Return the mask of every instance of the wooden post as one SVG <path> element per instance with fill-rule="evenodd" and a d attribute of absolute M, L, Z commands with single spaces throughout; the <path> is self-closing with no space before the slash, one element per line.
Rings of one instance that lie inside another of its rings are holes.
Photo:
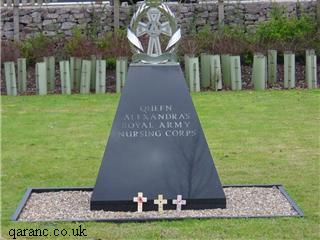
<path fill-rule="evenodd" d="M 116 91 L 117 93 L 121 93 L 123 86 L 124 88 L 126 78 L 127 70 L 127 59 L 125 58 L 118 58 L 116 61 Z"/>
<path fill-rule="evenodd" d="M 189 67 L 188 65 L 188 67 L 189 73 L 188 73 L 190 80 L 189 86 L 190 92 L 200 92 L 200 82 L 199 65 L 199 58 L 195 57 L 190 57 L 188 60 Z"/>
<path fill-rule="evenodd" d="M 320 0 L 317 0 L 316 7 L 316 14 L 317 26 L 319 32 L 320 30 Z"/>
<path fill-rule="evenodd" d="M 119 28 L 119 24 L 120 12 L 120 0 L 114 0 L 114 32 L 116 33 Z"/>
<path fill-rule="evenodd" d="M 75 69 L 74 67 L 75 73 L 75 85 L 74 85 L 76 89 L 80 90 L 81 78 L 82 61 L 82 59 L 80 58 L 76 58 L 75 61 Z"/>
<path fill-rule="evenodd" d="M 242 88 L 241 70 L 241 67 L 240 56 L 231 56 L 230 59 L 231 77 L 231 89 L 234 90 L 241 90 Z"/>
<path fill-rule="evenodd" d="M 18 86 L 19 92 L 26 92 L 27 88 L 27 79 L 26 62 L 26 58 L 19 58 L 17 59 L 18 69 Z"/>
<path fill-rule="evenodd" d="M 184 65 L 185 75 L 185 79 L 188 87 L 190 83 L 189 71 L 188 67 L 189 69 L 189 61 L 188 63 L 189 59 L 189 56 L 185 54 L 184 57 Z"/>
<path fill-rule="evenodd" d="M 90 87 L 91 69 L 91 61 L 87 60 L 83 60 L 82 62 L 81 75 L 81 80 L 80 93 L 84 94 L 89 93 L 90 93 Z"/>
<path fill-rule="evenodd" d="M 223 26 L 224 24 L 224 0 L 218 0 L 218 21 L 220 26 Z"/>
<path fill-rule="evenodd" d="M 75 81 L 75 59 L 74 57 L 70 57 L 70 68 L 69 66 L 70 72 L 70 83 L 71 89 L 74 89 Z"/>
<path fill-rule="evenodd" d="M 55 89 L 55 57 L 51 56 L 49 57 L 44 57 L 44 61 L 46 64 L 47 77 L 48 85 L 48 90 L 50 91 L 54 91 Z"/>
<path fill-rule="evenodd" d="M 197 74 L 199 67 L 197 63 L 198 62 L 192 62 L 192 67 L 191 65 L 192 70 L 191 74 L 192 78 L 191 77 L 192 81 L 192 85 L 189 87 L 191 88 L 193 92 L 198 91 L 198 86 L 197 82 L 198 84 L 197 78 L 198 74 Z"/>
<path fill-rule="evenodd" d="M 59 64 L 60 70 L 61 88 L 61 93 L 64 94 L 71 94 L 71 89 L 70 72 L 70 66 L 69 61 L 60 61 Z"/>
<path fill-rule="evenodd" d="M 121 74 L 121 76 L 122 88 L 125 84 L 126 79 L 128 68 L 128 62 L 127 58 L 123 58 L 122 60 L 122 64 L 121 69 L 122 69 Z"/>
<path fill-rule="evenodd" d="M 13 12 L 13 16 L 14 32 L 14 41 L 18 42 L 20 38 L 19 35 L 19 30 L 20 32 L 19 27 L 19 0 L 14 0 Z"/>
<path fill-rule="evenodd" d="M 16 96 L 17 94 L 16 80 L 15 67 L 14 62 L 5 62 L 4 65 L 5 71 L 5 75 L 6 87 L 7 95 L 12 96 Z"/>
<path fill-rule="evenodd" d="M 91 74 L 90 89 L 93 90 L 95 89 L 96 81 L 96 65 L 97 57 L 95 55 L 91 55 Z"/>
<path fill-rule="evenodd" d="M 76 58 L 72 57 L 70 59 L 70 72 L 71 88 L 78 91 L 80 90 L 81 74 L 81 67 L 82 61 L 80 58 Z"/>
<path fill-rule="evenodd" d="M 267 77 L 268 75 L 268 83 L 271 85 L 275 84 L 277 81 L 277 50 L 268 50 L 268 67 L 267 65 L 268 72 Z"/>
<path fill-rule="evenodd" d="M 221 56 L 222 67 L 223 81 L 225 87 L 227 88 L 231 88 L 231 80 L 230 63 L 230 55 L 228 54 Z"/>
<path fill-rule="evenodd" d="M 221 68 L 220 55 L 212 55 L 210 58 L 210 83 L 211 81 L 210 85 L 217 91 L 222 89 L 222 79 Z"/>
<path fill-rule="evenodd" d="M 96 79 L 95 78 L 96 83 L 96 93 L 105 93 L 106 91 L 106 60 L 97 60 L 96 63 L 96 75 L 95 73 Z"/>
<path fill-rule="evenodd" d="M 206 54 L 202 53 L 200 57 L 201 66 L 200 77 L 200 84 L 201 88 L 205 88 L 212 87 L 210 84 L 210 61 L 211 55 Z"/>
<path fill-rule="evenodd" d="M 255 90 L 265 90 L 266 84 L 266 58 L 264 55 L 260 54 L 255 54 L 254 57 L 252 75 L 252 82 Z"/>
<path fill-rule="evenodd" d="M 46 95 L 47 93 L 47 70 L 45 61 L 40 63 L 36 63 L 36 79 L 37 93 L 40 95 Z"/>
<path fill-rule="evenodd" d="M 120 61 L 122 60 L 117 59 L 116 62 L 116 93 L 121 93 L 122 86 L 120 85 L 122 85 L 121 72 L 121 63 Z"/>
<path fill-rule="evenodd" d="M 295 88 L 295 54 L 290 52 L 285 52 L 284 55 L 284 88 L 288 89 Z"/>
<path fill-rule="evenodd" d="M 314 50 L 307 50 L 306 53 L 306 79 L 307 85 L 309 89 L 316 88 L 317 88 L 317 57 Z"/>

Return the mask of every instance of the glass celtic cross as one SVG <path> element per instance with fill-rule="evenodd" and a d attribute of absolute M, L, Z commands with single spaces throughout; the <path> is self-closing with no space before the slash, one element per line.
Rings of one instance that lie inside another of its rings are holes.
<path fill-rule="evenodd" d="M 175 55 L 177 48 L 177 43 L 181 37 L 181 30 L 178 26 L 175 16 L 166 3 L 162 2 L 162 0 L 145 0 L 133 15 L 130 24 L 127 30 L 127 35 L 133 54 L 132 61 L 138 63 L 138 62 L 152 64 L 158 64 L 170 61 L 175 62 L 176 60 Z M 144 35 L 148 40 L 148 45 L 145 49 L 139 38 Z M 161 46 L 161 44 L 166 44 L 166 46 Z"/>
<path fill-rule="evenodd" d="M 172 30 L 169 22 L 160 23 L 160 21 L 161 13 L 159 9 L 155 8 L 151 8 L 147 11 L 148 23 L 139 22 L 138 25 L 136 33 L 137 33 L 137 37 L 139 37 L 145 34 L 149 35 L 149 40 L 148 45 L 147 54 L 153 56 L 158 56 L 162 54 L 161 46 L 160 41 L 160 35 L 162 34 L 166 35 L 170 37 L 172 34 Z"/>

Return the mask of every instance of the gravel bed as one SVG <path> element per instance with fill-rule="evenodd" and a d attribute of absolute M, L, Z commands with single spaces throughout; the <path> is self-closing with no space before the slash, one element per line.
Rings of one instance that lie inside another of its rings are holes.
<path fill-rule="evenodd" d="M 183 210 L 179 212 L 172 210 L 166 210 L 162 213 L 151 211 L 139 213 L 135 212 L 125 212 L 95 211 L 90 211 L 90 200 L 92 192 L 86 191 L 65 191 L 37 193 L 32 193 L 19 217 L 19 221 L 30 221 L 79 220 L 88 220 L 103 219 L 107 220 L 115 219 L 119 220 L 142 219 L 190 218 L 213 217 L 228 217 L 263 216 L 294 216 L 298 215 L 287 200 L 277 188 L 263 187 L 226 187 L 224 190 L 227 200 L 227 209 L 189 210 Z"/>

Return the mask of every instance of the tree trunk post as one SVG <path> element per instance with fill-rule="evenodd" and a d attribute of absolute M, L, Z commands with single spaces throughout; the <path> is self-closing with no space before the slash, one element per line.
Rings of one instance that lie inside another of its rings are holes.
<path fill-rule="evenodd" d="M 19 40 L 19 30 L 20 32 L 19 27 L 19 0 L 14 0 L 13 9 L 13 15 L 14 31 L 14 41 L 18 42 Z"/>
<path fill-rule="evenodd" d="M 218 21 L 220 26 L 223 26 L 224 24 L 224 0 L 218 0 Z"/>
<path fill-rule="evenodd" d="M 116 33 L 119 28 L 119 24 L 120 10 L 120 0 L 114 0 L 114 32 Z"/>

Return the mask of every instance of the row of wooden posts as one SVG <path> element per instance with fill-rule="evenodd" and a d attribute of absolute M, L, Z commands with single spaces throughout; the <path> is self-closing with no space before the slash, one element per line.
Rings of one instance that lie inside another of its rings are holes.
<path fill-rule="evenodd" d="M 71 94 L 73 90 L 83 94 L 90 93 L 90 90 L 93 90 L 97 93 L 106 93 L 106 60 L 97 59 L 95 56 L 91 56 L 91 60 L 83 60 L 79 58 L 71 57 L 69 61 L 60 61 L 59 66 L 61 86 L 61 94 Z M 15 62 L 4 62 L 6 87 L 7 95 L 11 95 L 15 96 L 19 93 L 23 93 L 27 91 L 27 75 L 26 58 L 18 58 L 17 63 L 17 77 L 15 71 Z M 45 95 L 50 91 L 55 91 L 56 87 L 55 66 L 55 58 L 51 56 L 52 57 L 45 57 L 43 62 L 36 63 L 35 71 L 36 93 L 40 95 Z M 119 58 L 116 62 L 116 92 L 120 93 L 123 86 L 124 86 L 127 72 L 127 67 L 128 63 L 126 58 Z"/>
<path fill-rule="evenodd" d="M 216 90 L 220 90 L 224 87 L 233 90 L 241 90 L 242 86 L 241 67 L 240 56 L 222 55 L 215 55 L 201 54 L 200 58 L 185 56 L 185 74 L 187 83 L 191 92 L 198 92 L 203 88 L 210 88 Z M 61 94 L 71 94 L 73 90 L 85 94 L 93 90 L 97 93 L 106 93 L 106 60 L 101 60 L 92 55 L 91 60 L 83 60 L 79 58 L 71 57 L 69 61 L 60 61 L 59 64 L 61 87 Z M 252 73 L 252 82 L 255 90 L 264 90 L 268 84 L 275 84 L 277 81 L 277 50 L 269 50 L 267 57 L 261 54 L 255 54 L 254 57 Z M 23 93 L 27 91 L 27 70 L 25 57 L 17 59 L 17 77 L 14 62 L 5 62 L 4 64 L 7 95 L 11 95 L 15 96 L 19 93 Z M 36 89 L 37 94 L 41 95 L 45 95 L 50 91 L 55 91 L 56 87 L 55 68 L 55 57 L 45 57 L 43 62 L 36 63 L 35 73 Z M 314 50 L 306 50 L 306 81 L 308 88 L 317 88 L 317 57 Z M 290 89 L 295 87 L 295 54 L 286 52 L 284 55 L 284 88 Z M 121 90 L 125 83 L 127 73 L 128 63 L 127 58 L 119 58 L 116 62 L 116 92 L 121 94 Z"/>
<path fill-rule="evenodd" d="M 233 90 L 242 90 L 242 81 L 240 56 L 222 55 L 214 55 L 202 54 L 199 61 L 199 58 L 185 56 L 185 70 L 187 83 L 189 86 L 190 91 L 199 92 L 201 88 L 210 88 L 216 90 L 220 90 L 224 87 Z M 272 85 L 277 82 L 277 50 L 269 50 L 267 56 L 260 54 L 254 54 L 252 73 L 252 83 L 255 90 L 265 90 L 268 84 Z M 295 88 L 296 84 L 295 75 L 296 75 L 295 58 L 295 54 L 291 52 L 284 52 L 284 88 L 287 89 Z M 305 78 L 308 88 L 317 88 L 317 57 L 314 50 L 306 50 L 306 70 Z M 201 67 L 199 69 L 199 62 Z"/>

